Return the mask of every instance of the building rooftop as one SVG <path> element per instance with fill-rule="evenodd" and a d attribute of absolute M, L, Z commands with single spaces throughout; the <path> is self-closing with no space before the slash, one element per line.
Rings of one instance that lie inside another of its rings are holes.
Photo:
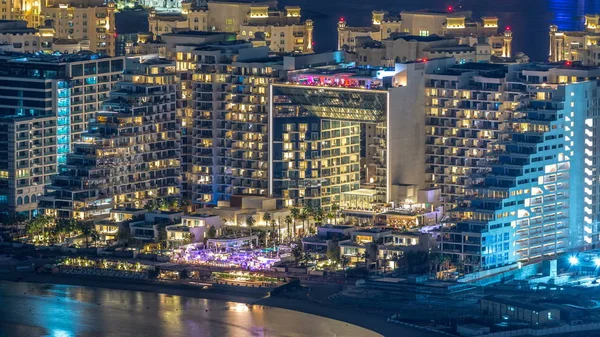
<path fill-rule="evenodd" d="M 213 217 L 217 217 L 217 215 L 215 215 L 207 213 L 203 213 L 201 214 L 195 214 L 185 215 L 184 218 L 195 218 L 204 219 Z"/>
<path fill-rule="evenodd" d="M 110 212 L 117 213 L 134 212 L 146 211 L 144 210 L 146 209 L 141 209 L 125 207 L 126 208 L 115 208 Z"/>
<path fill-rule="evenodd" d="M 429 42 L 432 42 L 446 40 L 451 40 L 454 38 L 440 36 L 433 34 L 434 35 L 424 36 L 411 35 L 395 34 L 391 34 L 393 35 L 389 38 L 393 40 L 403 39 L 407 41 Z"/>
<path fill-rule="evenodd" d="M 353 232 L 355 233 L 376 234 L 386 232 L 392 232 L 392 230 L 390 229 L 379 227 L 373 227 L 371 228 L 359 229 Z"/>
<path fill-rule="evenodd" d="M 356 190 L 355 190 L 347 192 L 343 192 L 342 194 L 347 195 L 368 196 L 375 196 L 379 192 L 373 189 L 358 189 Z"/>
<path fill-rule="evenodd" d="M 171 226 L 167 226 L 166 229 L 168 231 L 174 231 L 185 232 L 189 232 L 190 227 L 183 225 L 173 225 Z"/>
<path fill-rule="evenodd" d="M 424 49 L 424 51 L 430 52 L 451 51 L 473 51 L 476 49 L 475 48 L 468 45 L 456 45 L 454 46 L 449 46 L 433 47 Z"/>
<path fill-rule="evenodd" d="M 96 53 L 89 51 L 81 51 L 75 54 L 65 54 L 57 53 L 49 54 L 40 52 L 36 53 L 27 53 L 3 51 L 4 52 L 0 52 L 0 59 L 8 60 L 10 62 L 27 62 L 50 63 L 56 64 L 74 62 L 78 62 L 110 58 L 110 56 L 104 54 Z"/>
<path fill-rule="evenodd" d="M 538 312 L 550 309 L 540 305 L 533 304 L 530 298 L 510 298 L 495 296 L 486 296 L 482 299 L 489 301 L 501 303 Z"/>
<path fill-rule="evenodd" d="M 355 226 L 347 225 L 336 225 L 326 224 L 328 225 L 319 226 L 319 228 L 336 229 L 341 230 L 353 228 Z"/>

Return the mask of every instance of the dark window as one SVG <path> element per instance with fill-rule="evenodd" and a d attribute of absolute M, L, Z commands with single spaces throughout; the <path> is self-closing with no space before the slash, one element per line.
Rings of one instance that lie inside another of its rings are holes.
<path fill-rule="evenodd" d="M 96 63 L 89 63 L 84 65 L 84 75 L 92 75 L 97 74 Z"/>
<path fill-rule="evenodd" d="M 78 77 L 83 76 L 83 65 L 79 64 L 81 65 L 72 65 L 71 70 L 71 76 L 74 77 Z"/>

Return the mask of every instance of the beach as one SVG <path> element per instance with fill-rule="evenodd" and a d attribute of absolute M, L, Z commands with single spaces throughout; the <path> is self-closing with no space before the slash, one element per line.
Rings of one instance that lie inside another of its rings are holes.
<path fill-rule="evenodd" d="M 368 312 L 359 308 L 343 308 L 327 303 L 326 295 L 338 291 L 330 285 L 310 285 L 309 293 L 305 294 L 301 291 L 290 295 L 280 296 L 269 296 L 268 291 L 264 289 L 226 286 L 214 286 L 204 290 L 199 286 L 150 281 L 130 280 L 110 278 L 53 274 L 0 273 L 0 281 L 7 281 L 21 283 L 68 285 L 90 288 L 97 288 L 143 292 L 168 295 L 247 304 L 251 307 L 267 307 L 284 309 L 318 316 L 343 322 L 370 330 L 384 336 L 403 336 L 407 337 L 418 336 L 437 336 L 435 334 L 402 326 L 387 322 L 387 313 Z"/>

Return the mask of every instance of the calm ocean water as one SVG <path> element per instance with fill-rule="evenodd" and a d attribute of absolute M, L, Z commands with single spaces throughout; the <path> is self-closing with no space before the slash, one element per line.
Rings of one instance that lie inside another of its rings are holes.
<path fill-rule="evenodd" d="M 58 285 L 49 285 L 0 282 L 0 337 L 100 337 L 104 336 L 125 337 L 209 337 L 283 336 L 287 337 L 306 336 L 359 336 L 370 337 L 379 335 L 367 330 L 337 321 L 283 309 L 254 306 L 250 308 L 244 304 L 140 292 Z"/>

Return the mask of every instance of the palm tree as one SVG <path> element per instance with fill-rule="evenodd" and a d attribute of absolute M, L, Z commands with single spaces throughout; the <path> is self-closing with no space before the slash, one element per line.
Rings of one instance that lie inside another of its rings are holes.
<path fill-rule="evenodd" d="M 291 216 L 293 220 L 293 233 L 295 234 L 291 236 L 293 237 L 295 236 L 296 226 L 296 220 L 298 220 L 300 216 L 300 210 L 297 208 L 292 208 L 291 211 Z"/>
<path fill-rule="evenodd" d="M 299 216 L 299 219 L 302 220 L 302 236 L 304 237 L 306 236 L 305 223 L 308 217 L 308 213 L 303 209 Z"/>
<path fill-rule="evenodd" d="M 77 226 L 78 228 L 81 232 L 85 239 L 86 248 L 89 248 L 90 238 L 93 243 L 99 239 L 99 235 L 97 231 L 95 229 L 92 223 L 88 222 L 81 221 L 77 221 Z"/>
<path fill-rule="evenodd" d="M 265 212 L 263 215 L 263 221 L 264 221 L 266 225 L 268 225 L 272 218 L 271 214 L 269 212 Z"/>
<path fill-rule="evenodd" d="M 302 209 L 300 213 L 305 215 L 305 219 L 309 221 L 310 224 L 310 219 L 314 214 L 314 209 L 309 205 L 305 205 Z"/>
<path fill-rule="evenodd" d="M 278 229 L 277 234 L 277 240 L 278 244 L 281 244 L 282 240 L 281 239 L 281 219 L 282 218 L 278 217 L 277 222 Z"/>
<path fill-rule="evenodd" d="M 337 225 L 338 211 L 339 213 L 340 208 L 338 204 L 337 203 L 333 203 L 331 207 L 331 212 L 333 213 L 334 217 L 335 225 Z"/>
<path fill-rule="evenodd" d="M 250 235 L 250 247 L 252 250 L 253 246 L 252 233 L 252 228 L 255 224 L 255 220 L 253 216 L 252 215 L 248 215 L 245 220 L 246 224 L 249 229 Z"/>
<path fill-rule="evenodd" d="M 323 209 L 324 208 L 318 207 L 314 212 L 315 223 L 318 225 L 321 225 L 326 215 Z"/>
<path fill-rule="evenodd" d="M 263 215 L 263 221 L 265 222 L 265 226 L 269 226 L 270 224 L 271 218 L 271 214 L 269 212 L 265 212 Z"/>
<path fill-rule="evenodd" d="M 273 243 L 273 246 L 275 246 L 275 232 L 276 220 L 272 219 L 270 223 L 271 225 L 271 239 Z"/>
<path fill-rule="evenodd" d="M 292 232 L 290 232 L 290 225 L 292 224 L 293 220 L 292 221 L 292 216 L 288 215 L 285 218 L 284 222 L 286 223 L 287 227 L 287 232 L 288 244 L 291 240 L 290 241 L 290 234 L 291 236 Z M 292 239 L 293 239 L 293 235 L 291 238 Z"/>
<path fill-rule="evenodd" d="M 56 224 L 52 230 L 53 235 L 57 236 L 60 242 L 64 242 L 70 234 L 80 229 L 78 222 L 74 219 L 59 219 Z"/>
<path fill-rule="evenodd" d="M 41 240 L 47 240 L 45 233 L 46 229 L 52 222 L 52 218 L 45 216 L 38 216 L 27 223 L 26 227 L 26 231 L 32 240 L 36 237 Z"/>

